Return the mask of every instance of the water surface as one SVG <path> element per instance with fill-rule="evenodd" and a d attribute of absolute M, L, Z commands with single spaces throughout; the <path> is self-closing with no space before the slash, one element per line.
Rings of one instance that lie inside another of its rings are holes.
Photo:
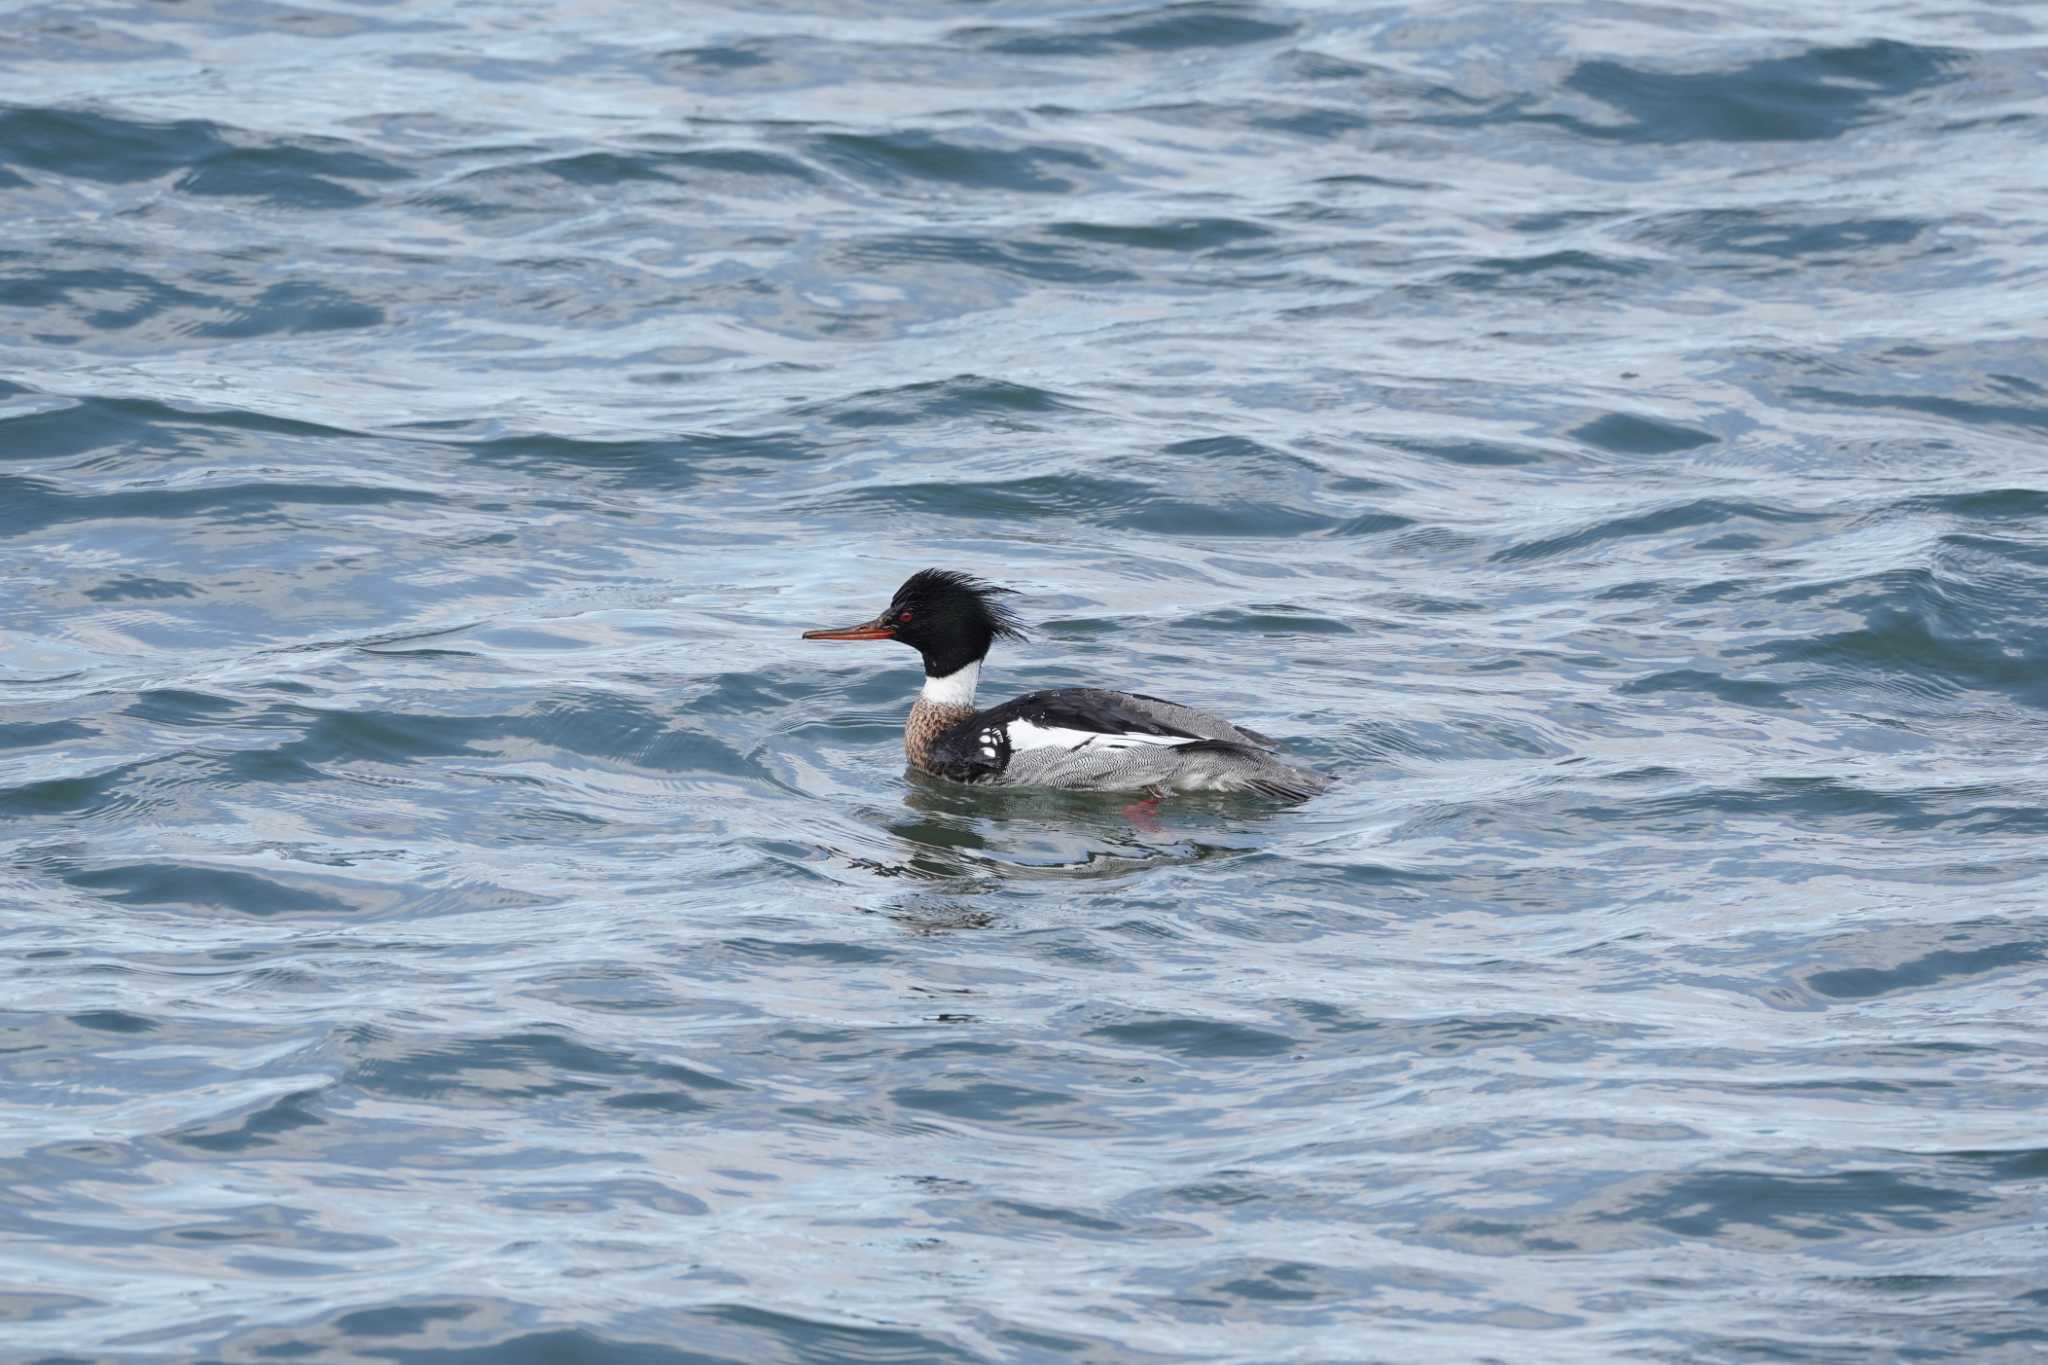
<path fill-rule="evenodd" d="M 830 4 L 66 3 L 15 7 L 0 62 L 0 922 L 9 967 L 0 1016 L 0 1347 L 10 1359 L 460 1362 L 2021 1358 L 2044 1349 L 2048 947 L 2048 357 L 2042 319 L 2047 38 L 2024 6 L 1855 3 L 1797 17 L 1717 5 Z M 990 660 L 984 696 L 1078 682 L 1131 687 L 1224 711 L 1342 780 L 1309 806 L 1171 802 L 1153 834 L 1105 798 L 952 790 L 905 776 L 896 739 L 917 675 L 908 650 L 799 643 L 801 629 L 857 619 L 929 563 L 1014 586 L 1035 638 Z"/>

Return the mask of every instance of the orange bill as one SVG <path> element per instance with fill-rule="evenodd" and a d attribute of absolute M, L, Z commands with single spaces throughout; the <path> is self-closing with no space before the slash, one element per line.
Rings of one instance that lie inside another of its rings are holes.
<path fill-rule="evenodd" d="M 893 624 L 883 616 L 867 622 L 847 627 L 818 629 L 804 632 L 802 638 L 808 640 L 885 640 L 894 638 L 896 632 Z"/>

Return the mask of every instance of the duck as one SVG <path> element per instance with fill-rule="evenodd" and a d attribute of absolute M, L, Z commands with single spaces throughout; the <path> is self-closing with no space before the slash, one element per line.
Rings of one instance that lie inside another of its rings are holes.
<path fill-rule="evenodd" d="M 1274 739 L 1204 711 L 1149 695 L 1088 687 L 1035 691 L 987 709 L 975 708 L 981 669 L 996 640 L 1025 640 L 1022 622 L 1006 599 L 1014 593 L 966 572 L 930 567 L 904 580 L 883 612 L 856 625 L 806 630 L 801 638 L 814 641 L 896 641 L 920 652 L 926 676 L 905 724 L 903 748 L 910 767 L 954 783 L 1144 794 L 1149 802 L 1174 793 L 1249 793 L 1286 802 L 1303 802 L 1332 786 L 1333 778 L 1280 760 Z"/>

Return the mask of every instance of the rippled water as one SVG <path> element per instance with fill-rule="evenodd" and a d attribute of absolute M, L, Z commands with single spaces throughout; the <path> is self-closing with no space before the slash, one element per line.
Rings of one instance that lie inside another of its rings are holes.
<path fill-rule="evenodd" d="M 1720 5 L 736 4 L 66 2 L 11 7 L 0 57 L 0 903 L 9 985 L 0 1020 L 0 1346 L 10 1358 L 449 1361 L 2016 1358 L 2048 1344 L 2048 1027 L 2048 346 L 2048 39 L 2028 6 L 1854 3 L 1796 16 Z M 904 775 L 896 736 L 918 674 L 905 649 L 799 644 L 802 628 L 857 619 L 927 563 L 1014 585 L 1036 638 L 992 658 L 983 697 L 1088 681 L 1223 710 L 1343 781 L 1305 808 L 1182 800 L 1147 832 L 1108 798 L 951 791 Z"/>

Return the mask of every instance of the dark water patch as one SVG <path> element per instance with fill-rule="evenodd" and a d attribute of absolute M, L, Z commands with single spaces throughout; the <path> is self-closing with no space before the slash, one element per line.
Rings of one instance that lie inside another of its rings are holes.
<path fill-rule="evenodd" d="M 1744 209 L 1712 209 L 1661 215 L 1638 227 L 1631 235 L 1638 239 L 1710 255 L 1767 257 L 1789 269 L 1836 265 L 1872 266 L 1877 252 L 1912 244 L 1932 229 L 1928 221 L 1908 218 L 1824 219 L 1804 222 L 1798 213 Z"/>
<path fill-rule="evenodd" d="M 673 178 L 648 157 L 610 152 L 588 152 L 531 163 L 528 169 L 570 184 L 588 186 L 608 186 L 639 180 L 672 182 Z"/>
<path fill-rule="evenodd" d="M 768 939 L 750 936 L 721 941 L 718 947 L 737 958 L 765 962 L 791 962 L 812 960 L 852 966 L 890 961 L 896 955 L 888 950 L 855 943 L 825 941 Z"/>
<path fill-rule="evenodd" d="M 1785 389 L 1786 398 L 1849 409 L 1889 409 L 1935 417 L 1973 427 L 2011 426 L 2033 431 L 2048 430 L 2048 406 L 1980 401 L 1975 399 L 1911 393 L 1864 393 L 1814 386 L 1793 386 Z"/>
<path fill-rule="evenodd" d="M 694 1315 L 708 1326 L 721 1326 L 745 1334 L 740 1340 L 753 1344 L 741 1358 L 863 1362 L 896 1362 L 905 1365 L 921 1362 L 968 1364 L 976 1359 L 972 1353 L 940 1336 L 910 1328 L 837 1322 L 744 1305 L 727 1305 L 703 1310 Z M 649 1365 L 667 1365 L 650 1360 Z"/>
<path fill-rule="evenodd" d="M 738 43 L 672 51 L 660 54 L 663 61 L 674 62 L 716 73 L 739 71 L 771 65 L 775 59 L 763 51 L 764 45 L 759 43 Z"/>
<path fill-rule="evenodd" d="M 117 267 L 88 269 L 44 269 L 0 272 L 0 307 L 37 310 L 43 315 L 38 339 L 48 344 L 74 344 L 82 338 L 54 329 L 59 319 L 52 315 L 56 305 L 72 305 L 71 315 L 63 320 L 91 331 L 127 331 L 177 308 L 213 313 L 228 306 L 223 296 L 197 293 L 140 271 Z"/>
<path fill-rule="evenodd" d="M 1126 225 L 1080 222 L 1054 223 L 1045 230 L 1052 235 L 1097 244 L 1143 250 L 1188 253 L 1211 251 L 1273 237 L 1274 231 L 1251 222 L 1228 218 L 1205 217 Z"/>
<path fill-rule="evenodd" d="M 469 171 L 452 182 L 462 190 L 437 189 L 421 197 L 424 203 L 482 217 L 518 212 L 539 212 L 560 197 L 558 186 L 627 190 L 636 185 L 676 186 L 685 178 L 676 173 L 676 159 L 670 155 L 652 152 L 604 151 L 540 157 Z"/>
<path fill-rule="evenodd" d="M 937 1337 L 910 1329 L 845 1324 L 740 1306 L 692 1310 L 672 1329 L 687 1345 L 670 1344 L 667 1330 L 645 1334 L 628 1329 L 558 1328 L 523 1331 L 510 1325 L 529 1313 L 524 1305 L 490 1304 L 487 1317 L 466 1325 L 468 1315 L 428 1312 L 415 1326 L 411 1308 L 368 1308 L 349 1315 L 357 1326 L 252 1334 L 240 1343 L 261 1359 L 388 1359 L 404 1365 L 675 1365 L 735 1365 L 763 1361 L 848 1362 L 971 1362 L 978 1357 Z M 357 1344 L 361 1342 L 379 1343 L 366 1355 Z"/>
<path fill-rule="evenodd" d="M 1187 1240 L 1206 1236 L 1196 1225 L 1183 1221 L 1152 1217 L 1124 1217 L 1107 1210 L 1100 1211 L 1021 1200 L 988 1200 L 957 1210 L 969 1226 L 983 1226 L 996 1235 L 1032 1242 L 1052 1241 L 1068 1237 L 1098 1242 L 1139 1242 Z"/>
<path fill-rule="evenodd" d="M 2043 582 L 2038 575 L 2048 568 L 2048 542 L 2038 543 L 2002 537 L 1950 533 L 1939 538 L 1935 559 L 1935 574 L 1943 580 L 1961 580 L 1981 589 L 2005 589 L 2023 597 Z"/>
<path fill-rule="evenodd" d="M 2021 940 L 1978 948 L 1934 951 L 1886 968 L 1842 968 L 1813 973 L 1805 982 L 1813 990 L 1832 999 L 1867 1000 L 1900 991 L 1930 988 L 1956 978 L 1970 978 L 2040 962 L 2048 953 L 2048 943 L 2036 940 Z"/>
<path fill-rule="evenodd" d="M 983 26 L 958 30 L 949 36 L 954 42 L 992 52 L 1030 56 L 1113 56 L 1134 51 L 1176 53 L 1205 48 L 1227 48 L 1288 39 L 1298 28 L 1279 14 L 1254 6 L 1200 0 L 1098 16 L 1061 17 L 1057 27 Z"/>
<path fill-rule="evenodd" d="M 359 1255 L 388 1251 L 396 1245 L 393 1239 L 379 1235 L 343 1232 L 324 1227 L 314 1211 L 274 1204 L 238 1205 L 230 1215 L 155 1227 L 137 1242 L 197 1252 L 228 1247 L 255 1246 L 329 1255 Z"/>
<path fill-rule="evenodd" d="M 355 434 L 317 424 L 273 417 L 241 409 L 189 409 L 154 400 L 88 396 L 51 410 L 0 419 L 0 459 L 62 459 L 107 449 L 125 454 L 199 454 L 227 434 L 290 438 L 346 438 Z"/>
<path fill-rule="evenodd" d="M 491 1201 L 494 1207 L 529 1214 L 591 1215 L 626 1208 L 672 1217 L 699 1217 L 709 1213 L 709 1207 L 695 1196 L 650 1180 L 614 1179 L 598 1181 L 527 1184 L 514 1191 L 500 1194 Z"/>
<path fill-rule="evenodd" d="M 1272 59 L 1275 73 L 1286 79 L 1314 82 L 1366 82 L 1398 79 L 1398 75 L 1387 68 L 1337 57 L 1329 53 L 1305 47 L 1287 49 Z"/>
<path fill-rule="evenodd" d="M 344 1313 L 335 1320 L 334 1326 L 345 1335 L 378 1338 L 414 1335 L 433 1324 L 441 1322 L 460 1322 L 473 1317 L 477 1310 L 476 1305 L 458 1302 L 399 1304 Z"/>
<path fill-rule="evenodd" d="M 203 162 L 229 150 L 216 125 L 196 120 L 154 123 L 81 110 L 18 107 L 0 112 L 0 164 L 108 183 L 127 183 L 151 179 Z"/>
<path fill-rule="evenodd" d="M 355 761 L 398 767 L 419 759 L 482 755 L 502 732 L 502 718 L 363 710 L 353 711 L 279 706 L 256 720 L 257 725 L 290 727 L 298 734 L 275 752 L 317 767 Z"/>
<path fill-rule="evenodd" d="M 385 321 L 384 311 L 331 287 L 302 283 L 285 283 L 269 286 L 253 303 L 233 308 L 229 320 L 203 324 L 191 329 L 194 336 L 237 339 L 271 335 L 332 331 L 377 326 Z"/>
<path fill-rule="evenodd" d="M 746 1088 L 708 1072 L 675 1063 L 651 1061 L 622 1050 L 592 1046 L 558 1032 L 532 1031 L 461 1039 L 414 1038 L 370 1032 L 360 1038 L 342 1084 L 350 1090 L 399 1099 L 461 1105 L 496 1105 L 511 1101 L 569 1097 L 667 1094 L 682 1090 L 690 1099 L 704 1104 L 707 1096 Z"/>
<path fill-rule="evenodd" d="M 78 1295 L 44 1291 L 0 1291 L 0 1323 L 31 1324 L 90 1312 L 105 1307 L 105 1301 Z M 89 1365 L 88 1359 L 81 1357 L 52 1356 L 40 1358 L 49 1365 L 70 1365 L 74 1361 L 81 1365 Z"/>
<path fill-rule="evenodd" d="M 1762 1171 L 1710 1170 L 1655 1184 L 1604 1216 L 1618 1223 L 1650 1223 L 1673 1235 L 1686 1238 L 1715 1237 L 1740 1245 L 1758 1245 L 1788 1238 L 1811 1242 L 1871 1236 L 1945 1235 L 1953 1230 L 1959 1218 L 1993 1208 L 1993 1200 L 1959 1189 L 1922 1183 L 1892 1171 L 1872 1170 L 1801 1176 Z"/>
<path fill-rule="evenodd" d="M 2048 1147 L 1998 1150 L 1974 1150 L 1954 1153 L 1952 1159 L 1974 1172 L 1982 1172 L 1988 1179 L 1998 1182 L 2033 1182 L 2048 1177 Z M 2027 1296 L 2035 1300 L 2048 1300 L 2048 1288 Z"/>
<path fill-rule="evenodd" d="M 1416 525 L 1410 518 L 1391 513 L 1363 513 L 1349 518 L 1330 530 L 1332 536 L 1342 538 L 1366 537 L 1404 530 Z"/>
<path fill-rule="evenodd" d="M 1482 467 L 1511 467 L 1541 464 L 1555 458 L 1540 449 L 1473 440 L 1422 440 L 1404 439 L 1387 442 L 1394 448 L 1459 465 Z"/>
<path fill-rule="evenodd" d="M 961 143 L 921 131 L 870 135 L 828 134 L 810 141 L 806 150 L 819 160 L 869 183 L 891 188 L 922 182 L 979 190 L 1040 194 L 1073 192 L 1077 187 L 1066 173 L 1100 171 L 1100 163 L 1089 153 L 1074 148 L 1037 144 L 1007 147 Z"/>
<path fill-rule="evenodd" d="M 1316 512 L 1271 502 L 1248 501 L 1225 503 L 1154 497 L 1105 517 L 1106 525 L 1169 537 L 1266 538 L 1290 538 L 1331 531 L 1347 534 L 1369 534 L 1380 527 L 1354 528 L 1354 521 L 1340 521 Z"/>
<path fill-rule="evenodd" d="M 1932 788 L 1880 791 L 1837 777 L 1780 777 L 1759 779 L 1750 784 L 1640 798 L 1626 806 L 1574 808 L 1569 815 L 1605 823 L 1622 821 L 1650 830 L 1701 835 L 1717 830 L 1731 817 L 1768 817 L 1792 829 L 1854 828 L 1872 833 L 1916 833 L 1944 829 L 1973 834 L 2048 834 L 2048 811 L 2037 811 L 2016 802 L 1985 802 L 1981 792 Z"/>
<path fill-rule="evenodd" d="M 1291 465 L 1305 469 L 1314 468 L 1306 462 L 1287 455 L 1257 441 L 1242 436 L 1226 435 L 1222 436 L 1189 439 L 1169 444 L 1161 448 L 1161 455 L 1169 457 L 1182 457 L 1204 461 L 1219 461 L 1237 464 Z"/>
<path fill-rule="evenodd" d="M 650 772 L 715 774 L 764 781 L 767 772 L 726 738 L 688 725 L 681 716 L 658 711 L 603 691 L 578 689 L 552 695 L 521 714 L 487 718 L 465 718 L 459 723 L 471 733 L 468 743 L 493 749 L 521 739 L 564 753 L 609 760 Z M 406 727 L 444 728 L 444 717 L 406 717 Z"/>
<path fill-rule="evenodd" d="M 153 1032 L 159 1027 L 156 1021 L 130 1012 L 119 1010 L 98 1010 L 68 1016 L 70 1022 L 84 1028 L 99 1031 L 127 1034 L 141 1034 Z"/>
<path fill-rule="evenodd" d="M 796 158 L 761 149 L 742 147 L 710 147 L 668 153 L 668 160 L 687 171 L 705 172 L 721 177 L 814 182 L 822 179 L 818 172 Z"/>
<path fill-rule="evenodd" d="M 450 444 L 477 462 L 573 479 L 592 474 L 634 489 L 684 490 L 696 486 L 713 474 L 737 473 L 809 457 L 816 452 L 811 444 L 787 435 L 750 436 L 696 433 L 667 438 L 636 440 L 605 440 L 536 434 Z"/>
<path fill-rule="evenodd" d="M 2032 621 L 2018 621 L 1999 631 L 2000 622 L 1975 614 L 1962 614 L 1942 596 L 1926 571 L 1909 571 L 1880 586 L 1880 591 L 1833 592 L 1832 607 L 1863 618 L 1860 627 L 1795 637 L 1741 649 L 1738 653 L 1767 662 L 1825 670 L 1815 682 L 1870 686 L 1928 699 L 1975 691 L 2002 694 L 2028 707 L 2048 708 L 2048 645 L 2041 642 Z M 1868 580 L 1857 580 L 1860 587 L 1875 586 Z"/>
<path fill-rule="evenodd" d="M 1490 293 L 1521 289 L 1545 296 L 1567 295 L 1581 299 L 1587 290 L 1606 290 L 1611 282 L 1631 279 L 1647 272 L 1643 263 L 1599 255 L 1585 250 L 1559 250 L 1517 257 L 1489 257 L 1443 276 L 1440 282 L 1453 288 Z"/>
<path fill-rule="evenodd" d="M 867 238 L 843 249 L 849 266 L 864 272 L 878 268 L 901 274 L 906 266 L 913 270 L 926 263 L 966 267 L 996 275 L 1050 284 L 1101 286 L 1129 282 L 1140 278 L 1132 271 L 1099 263 L 1102 253 L 1071 245 L 973 235 L 923 233 Z"/>
<path fill-rule="evenodd" d="M 190 195 L 252 198 L 277 207 L 327 210 L 351 208 L 371 202 L 369 196 L 353 188 L 348 181 L 388 182 L 411 179 L 411 172 L 334 141 L 217 151 L 177 181 L 176 188 Z"/>
<path fill-rule="evenodd" d="M 891 1092 L 890 1101 L 903 1109 L 935 1114 L 972 1124 L 1038 1132 L 1102 1134 L 1106 1126 L 1089 1118 L 1072 1095 L 1002 1082 L 973 1071 L 955 1071 L 929 1084 L 901 1087 Z"/>
<path fill-rule="evenodd" d="M 1287 636 L 1303 634 L 1348 635 L 1356 633 L 1351 626 L 1323 615 L 1305 613 L 1301 610 L 1281 603 L 1244 610 L 1231 609 L 1207 613 L 1187 619 L 1183 624 L 1188 628 Z"/>
<path fill-rule="evenodd" d="M 608 1108 L 654 1114 L 679 1115 L 700 1113 L 710 1110 L 712 1106 L 681 1091 L 661 1092 L 631 1092 L 611 1095 L 602 1102 Z"/>
<path fill-rule="evenodd" d="M 678 703 L 694 716 L 732 715 L 749 716 L 786 705 L 812 694 L 809 683 L 747 670 L 737 670 L 695 679 L 695 689 L 685 698 L 678 698 Z"/>
<path fill-rule="evenodd" d="M 50 721 L 34 721 L 0 722 L 0 750 L 11 750 L 41 748 L 76 740 L 87 740 L 97 737 L 101 731 L 73 720 L 54 720 Z"/>
<path fill-rule="evenodd" d="M 1892 505 L 1899 510 L 1994 522 L 2048 522 L 2048 491 L 2018 487 L 1987 489 L 1965 493 L 1918 496 L 1903 499 Z"/>
<path fill-rule="evenodd" d="M 1805 523 L 1824 519 L 1819 514 L 1798 512 L 1748 502 L 1714 499 L 1701 499 L 1643 513 L 1606 520 L 1570 533 L 1519 543 L 1490 556 L 1494 562 L 1517 563 L 1546 559 L 1590 548 L 1614 539 L 1638 539 L 1661 540 L 1676 531 L 1741 520 L 1771 524 Z"/>
<path fill-rule="evenodd" d="M 254 873 L 237 869 L 164 861 L 73 870 L 63 874 L 62 881 L 112 903 L 155 909 L 225 911 L 261 918 L 283 915 L 350 915 L 368 907 L 364 896 L 344 897 L 333 882 Z"/>
<path fill-rule="evenodd" d="M 977 484 L 937 483 L 870 487 L 832 499 L 835 507 L 884 507 L 951 518 L 990 518 L 1015 521 L 1065 519 L 1172 537 L 1294 537 L 1341 529 L 1349 524 L 1321 514 L 1279 504 L 1248 500 L 1220 503 L 1159 496 L 1153 484 L 1080 475 L 1059 475 Z M 1347 534 L 1367 533 L 1355 528 Z"/>
<path fill-rule="evenodd" d="M 1871 1240 L 1949 1237 L 1967 1229 L 2013 1221 L 2018 1215 L 1993 1198 L 1953 1186 L 1925 1182 L 1889 1168 L 1803 1174 L 1719 1167 L 1675 1176 L 1625 1177 L 1593 1195 L 1539 1214 L 1437 1214 L 1423 1221 L 1423 1239 L 1481 1255 L 1584 1254 L 1646 1249 L 1701 1239 L 1754 1253 L 1783 1251 L 1823 1243 L 1860 1244 Z"/>
<path fill-rule="evenodd" d="M 218 1120 L 179 1128 L 164 1135 L 168 1141 L 200 1151 L 242 1156 L 277 1146 L 295 1131 L 324 1126 L 325 1121 L 312 1111 L 320 1091 L 310 1089 L 288 1093 L 239 1118 Z"/>
<path fill-rule="evenodd" d="M 1285 1001 L 1310 1049 L 1333 1046 L 1349 1054 L 1365 1049 L 1385 1057 L 1416 1054 L 1442 1057 L 1484 1052 L 1505 1046 L 1556 1059 L 1584 1053 L 1595 1041 L 1637 1036 L 1641 1029 L 1608 1021 L 1513 1013 L 1405 1017 L 1377 1017 L 1343 1004 L 1309 999 Z M 1453 879 L 1439 874 L 1423 874 L 1417 880 L 1440 884 L 1435 894 L 1442 895 L 1441 884 Z M 1361 876 L 1353 885 L 1361 890 L 1372 883 Z"/>
<path fill-rule="evenodd" d="M 1373 127 L 1373 119 L 1353 109 L 1315 105 L 1292 105 L 1247 112 L 1246 122 L 1253 128 L 1324 142 Z"/>
<path fill-rule="evenodd" d="M 12 785 L 0 785 L 0 815 L 45 824 L 66 821 L 108 822 L 189 812 L 195 789 L 225 771 L 224 761 L 184 749 L 137 761 L 118 762 L 91 772 L 30 778 Z"/>
<path fill-rule="evenodd" d="M 1686 669 L 1664 671 L 1624 683 L 1616 690 L 1624 695 L 1644 695 L 1673 692 L 1703 694 L 1743 707 L 1777 709 L 1796 707 L 1785 686 L 1767 681 L 1730 678 L 1723 674 L 1706 670 Z"/>
<path fill-rule="evenodd" d="M 1159 1017 L 1093 1028 L 1085 1036 L 1144 1050 L 1164 1052 L 1192 1059 L 1217 1059 L 1283 1056 L 1297 1045 L 1289 1036 L 1245 1025 L 1214 1019 Z"/>
<path fill-rule="evenodd" d="M 1332 1305 L 1376 1294 L 1383 1287 L 1374 1283 L 1378 1276 L 1356 1268 L 1340 1268 L 1294 1260 L 1247 1260 L 1210 1268 L 1203 1274 L 1173 1286 L 1177 1301 L 1183 1308 L 1205 1318 L 1246 1313 L 1258 1314 L 1277 1308 L 1304 1309 L 1316 1304 Z M 1422 1288 L 1412 1282 L 1428 1276 L 1395 1273 L 1396 1287 Z M 1401 1286 L 1400 1280 L 1411 1280 L 1411 1285 Z"/>
<path fill-rule="evenodd" d="M 1634 414 L 1609 413 L 1593 421 L 1572 429 L 1569 434 L 1590 445 L 1619 454 L 1662 455 L 1715 443 L 1720 439 L 1708 432 Z"/>
<path fill-rule="evenodd" d="M 206 726 L 218 723 L 222 718 L 242 711 L 241 703 L 216 695 L 173 688 L 161 688 L 142 692 L 121 714 L 152 723 L 186 727 Z"/>
<path fill-rule="evenodd" d="M 1835 139 L 1889 114 L 1892 106 L 1917 93 L 1961 78 L 1966 64 L 1962 53 L 1879 39 L 1852 47 L 1814 48 L 1795 56 L 1759 59 L 1727 71 L 1681 72 L 1644 69 L 1605 59 L 1580 62 L 1563 84 L 1614 108 L 1630 121 L 1617 125 L 1553 115 L 1543 117 L 1588 138 L 1644 143 L 1806 141 Z"/>
<path fill-rule="evenodd" d="M 106 602 L 117 601 L 152 601 L 190 599 L 199 595 L 199 589 L 193 584 L 135 575 L 124 575 L 87 590 L 85 596 L 90 600 Z"/>
<path fill-rule="evenodd" d="M 1547 236 L 1591 227 L 1609 222 L 1622 215 L 1620 210 L 1568 208 L 1517 214 L 1507 220 L 1507 225 L 1512 231 L 1534 236 Z"/>
<path fill-rule="evenodd" d="M 174 524 L 210 517 L 216 527 L 291 523 L 291 512 L 304 508 L 383 508 L 411 503 L 441 503 L 440 495 L 419 489 L 324 483 L 230 483 L 119 493 L 64 493 L 46 479 L 19 479 L 0 474 L 0 534 L 15 536 L 48 528 L 130 520 Z"/>
<path fill-rule="evenodd" d="M 1143 500 L 1151 494 L 1150 484 L 1082 475 L 1065 475 L 969 484 L 943 482 L 870 486 L 832 500 L 837 507 L 880 508 L 964 518 L 1032 521 L 1049 517 L 1084 517 Z"/>
<path fill-rule="evenodd" d="M 947 379 L 865 392 L 799 411 L 801 415 L 821 415 L 833 425 L 853 427 L 907 426 L 929 421 L 976 419 L 999 421 L 1076 411 L 1078 406 L 1064 397 L 1032 386 L 963 373 Z"/>

